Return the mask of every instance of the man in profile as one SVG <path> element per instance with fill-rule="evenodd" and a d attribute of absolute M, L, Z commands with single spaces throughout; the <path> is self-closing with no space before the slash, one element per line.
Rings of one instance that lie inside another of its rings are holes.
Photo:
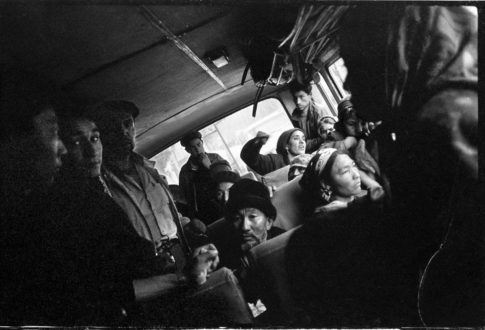
<path fill-rule="evenodd" d="M 0 222 L 1 265 L 0 292 L 0 319 L 2 324 L 23 324 L 37 321 L 37 306 L 31 302 L 35 299 L 36 291 L 32 289 L 36 276 L 36 266 L 43 258 L 36 253 L 39 242 L 37 235 L 44 225 L 44 219 L 40 216 L 49 197 L 50 188 L 61 165 L 61 156 L 66 153 L 66 148 L 59 137 L 56 111 L 64 107 L 62 102 L 55 96 L 56 92 L 42 81 L 37 75 L 11 70 L 2 73 L 1 89 L 0 152 L 2 156 L 0 160 L 1 171 L 0 176 L 1 189 Z"/>

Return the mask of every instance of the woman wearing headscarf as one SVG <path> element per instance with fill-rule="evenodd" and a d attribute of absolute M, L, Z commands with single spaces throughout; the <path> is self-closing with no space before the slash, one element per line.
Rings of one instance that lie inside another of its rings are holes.
<path fill-rule="evenodd" d="M 366 194 L 361 189 L 360 175 L 355 163 L 346 153 L 332 148 L 323 149 L 313 157 L 300 181 L 300 185 L 308 195 L 308 218 L 302 226 L 294 232 L 287 248 L 287 267 L 292 295 L 295 301 L 301 308 L 301 317 L 295 326 L 314 327 L 377 327 L 391 324 L 389 320 L 394 306 L 388 302 L 388 298 L 395 295 L 389 281 L 389 258 L 386 253 L 387 239 L 384 220 L 382 216 L 382 199 L 384 195 L 382 189 L 372 189 Z"/>
<path fill-rule="evenodd" d="M 265 155 L 259 154 L 262 147 L 267 141 L 269 136 L 266 134 L 259 134 L 254 138 L 248 141 L 242 148 L 240 156 L 243 161 L 252 169 L 260 175 L 264 175 L 283 167 L 289 164 L 294 157 L 305 153 L 306 143 L 306 139 L 303 130 L 295 128 L 284 131 L 277 140 L 276 154 L 273 153 Z"/>
<path fill-rule="evenodd" d="M 389 176 L 393 197 L 392 213 L 388 221 L 395 220 L 404 242 L 404 248 L 398 254 L 409 263 L 402 271 L 412 282 L 407 293 L 411 298 L 406 306 L 419 306 L 419 310 L 415 309 L 415 317 L 427 325 L 460 326 L 476 326 L 485 324 L 484 278 L 482 270 L 485 264 L 483 233 L 478 198 L 478 156 L 477 147 L 478 95 L 477 34 L 478 20 L 476 7 L 442 6 L 398 6 L 394 5 L 359 6 L 346 16 L 339 33 L 341 52 L 349 72 L 345 87 L 352 92 L 353 102 L 367 120 L 382 120 L 383 124 L 376 130 L 380 152 L 380 169 Z M 425 274 L 418 283 L 419 274 Z"/>
<path fill-rule="evenodd" d="M 343 151 L 348 151 L 356 163 L 359 169 L 363 185 L 368 188 L 375 188 L 381 185 L 378 183 L 383 181 L 377 161 L 377 149 L 374 156 L 367 150 L 365 137 L 366 137 L 363 120 L 358 117 L 357 113 L 352 104 L 349 100 L 344 100 L 338 104 L 338 121 L 335 125 L 335 129 L 331 134 L 331 139 L 322 144 L 320 149 L 329 148 L 334 148 Z M 368 125 L 374 125 L 374 123 L 367 123 Z"/>

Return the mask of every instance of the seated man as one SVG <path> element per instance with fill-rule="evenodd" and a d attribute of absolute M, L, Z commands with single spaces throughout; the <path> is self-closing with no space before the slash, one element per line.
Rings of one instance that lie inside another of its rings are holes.
<path fill-rule="evenodd" d="M 233 185 L 229 191 L 229 199 L 226 204 L 225 215 L 225 219 L 230 225 L 230 239 L 224 249 L 221 245 L 221 263 L 225 266 L 231 269 L 238 269 L 241 265 L 241 258 L 243 258 L 246 252 L 255 246 L 282 233 L 282 229 L 272 226 L 276 216 L 276 210 L 272 204 L 268 189 L 262 183 L 248 179 L 242 179 Z"/>
<path fill-rule="evenodd" d="M 180 276 L 175 276 L 169 249 L 154 251 L 152 242 L 139 236 L 123 211 L 110 197 L 110 191 L 101 176 L 101 168 L 103 147 L 100 138 L 100 133 L 94 122 L 78 115 L 63 119 L 61 132 L 69 152 L 66 158 L 51 206 L 49 225 L 43 234 L 41 248 L 46 257 L 41 300 L 47 324 L 118 324 L 124 321 L 146 324 L 181 325 L 203 326 L 246 323 L 237 313 L 233 315 L 228 312 L 232 307 L 244 311 L 245 305 L 235 280 L 227 269 L 219 271 L 208 280 L 209 275 L 218 265 L 218 253 L 214 246 L 209 244 L 196 249 L 188 257 L 187 264 Z M 208 316 L 202 307 L 194 309 L 193 300 L 211 305 L 220 312 Z"/>
<path fill-rule="evenodd" d="M 290 92 L 292 93 L 296 107 L 291 116 L 291 121 L 295 127 L 302 129 L 307 139 L 306 150 L 307 153 L 311 153 L 317 150 L 323 141 L 320 136 L 318 130 L 320 117 L 321 118 L 324 114 L 323 110 L 315 104 L 311 94 L 312 88 L 311 84 L 301 84 L 295 80 L 289 84 Z"/>
<path fill-rule="evenodd" d="M 192 131 L 187 134 L 181 139 L 180 143 L 190 155 L 187 163 L 182 166 L 179 176 L 179 185 L 185 198 L 190 208 L 189 217 L 199 217 L 204 223 L 208 224 L 212 222 L 210 209 L 208 207 L 209 202 L 216 190 L 216 183 L 211 176 L 210 169 L 212 163 L 225 160 L 216 153 L 205 153 L 204 144 L 200 132 Z"/>
<path fill-rule="evenodd" d="M 61 165 L 61 155 L 66 154 L 66 148 L 57 133 L 58 128 L 56 111 L 64 107 L 37 75 L 30 73 L 22 73 L 17 70 L 8 70 L 1 73 L 0 120 L 0 165 L 2 169 L 0 173 L 0 255 L 0 323 L 12 325 L 34 323 L 38 320 L 37 306 L 33 301 L 38 294 L 32 286 L 37 276 L 37 263 L 43 259 L 37 252 L 38 243 L 37 234 L 43 227 L 44 223 L 39 215 L 49 199 L 49 193 L 55 177 Z"/>
<path fill-rule="evenodd" d="M 298 128 L 293 128 L 282 133 L 278 139 L 277 143 L 276 154 L 261 155 L 260 150 L 270 137 L 266 134 L 259 132 L 256 137 L 248 141 L 242 148 L 240 156 L 243 161 L 252 169 L 260 175 L 264 175 L 283 167 L 289 164 L 291 160 L 297 156 L 305 153 L 306 143 L 304 131 Z"/>
<path fill-rule="evenodd" d="M 216 189 L 215 193 L 209 203 L 210 204 L 206 207 L 211 210 L 211 223 L 224 217 L 224 207 L 228 199 L 229 193 L 229 189 L 237 182 L 241 179 L 240 175 L 232 170 L 228 162 L 224 160 L 212 163 L 210 168 L 211 176 L 216 184 Z"/>
<path fill-rule="evenodd" d="M 265 185 L 259 182 L 248 179 L 242 179 L 231 187 L 229 191 L 229 199 L 226 205 L 225 218 L 228 223 L 229 231 L 228 239 L 225 244 L 221 245 L 221 263 L 228 268 L 235 270 L 235 273 L 242 283 L 245 293 L 246 299 L 250 302 L 256 305 L 250 305 L 255 317 L 262 313 L 266 309 L 258 299 L 262 293 L 258 292 L 259 285 L 254 285 L 254 281 L 259 281 L 254 277 L 259 275 L 248 271 L 248 262 L 246 258 L 247 252 L 254 247 L 284 232 L 285 231 L 272 225 L 276 217 L 276 210 L 271 202 L 269 191 Z"/>

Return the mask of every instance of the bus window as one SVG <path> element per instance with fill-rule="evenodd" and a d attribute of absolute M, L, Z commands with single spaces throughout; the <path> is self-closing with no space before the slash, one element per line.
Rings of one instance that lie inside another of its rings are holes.
<path fill-rule="evenodd" d="M 329 75 L 333 82 L 340 96 L 340 99 L 348 98 L 350 96 L 350 92 L 344 89 L 344 83 L 347 76 L 348 72 L 343 59 L 339 57 L 339 59 L 329 66 L 328 67 L 328 71 Z"/>
<path fill-rule="evenodd" d="M 220 156 L 228 161 L 233 169 L 242 175 L 248 172 L 247 166 L 240 158 L 240 152 L 244 144 L 256 135 L 258 131 L 262 131 L 270 135 L 267 144 L 262 148 L 261 153 L 266 154 L 271 152 L 275 152 L 277 140 L 282 132 L 293 127 L 286 111 L 281 102 L 275 98 L 269 98 L 259 102 L 257 114 L 255 118 L 252 117 L 252 105 L 244 108 L 204 128 L 199 130 L 203 139 L 206 152 L 213 153 L 218 153 Z M 169 184 L 178 184 L 178 176 L 183 165 L 187 162 L 189 155 L 178 142 L 151 158 L 156 164 L 156 169 L 161 173 L 166 176 Z"/>

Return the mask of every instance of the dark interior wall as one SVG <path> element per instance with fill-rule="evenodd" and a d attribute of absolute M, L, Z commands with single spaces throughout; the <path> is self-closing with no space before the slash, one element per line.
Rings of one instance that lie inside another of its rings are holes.
<path fill-rule="evenodd" d="M 247 85 L 239 87 L 246 60 L 241 51 L 253 35 L 265 34 L 273 38 L 281 38 L 290 30 L 298 9 L 297 6 L 265 5 L 244 5 L 236 6 L 200 5 L 178 6 L 171 5 L 145 6 L 159 19 L 206 64 L 223 83 L 227 91 L 177 47 L 144 16 L 139 5 L 94 4 L 78 2 L 71 4 L 48 2 L 8 2 L 0 4 L 0 32 L 1 64 L 38 72 L 63 87 L 66 93 L 78 103 L 85 105 L 109 99 L 123 99 L 135 102 L 141 109 L 137 122 L 139 148 L 149 150 L 158 149 L 159 144 L 172 138 L 164 135 L 164 122 L 182 112 L 188 110 L 217 115 L 252 102 L 256 90 L 249 75 Z M 208 51 L 221 46 L 226 48 L 230 60 L 228 65 L 218 69 L 203 57 Z M 185 116 L 186 126 L 191 125 L 191 117 Z M 227 101 L 211 103 L 222 98 Z"/>

